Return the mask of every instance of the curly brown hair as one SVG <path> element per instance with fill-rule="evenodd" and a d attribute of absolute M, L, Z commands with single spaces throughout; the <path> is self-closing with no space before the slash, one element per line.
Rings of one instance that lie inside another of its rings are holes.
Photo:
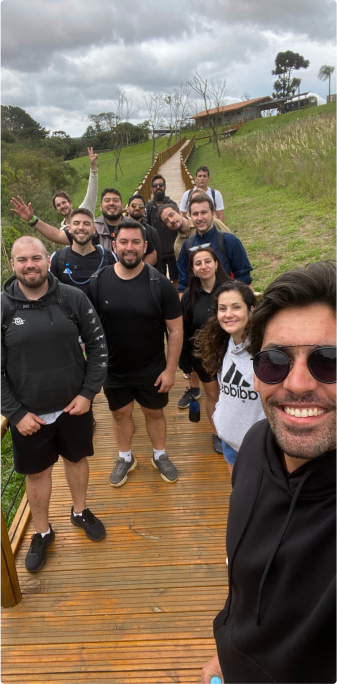
<path fill-rule="evenodd" d="M 224 356 L 226 353 L 230 336 L 220 325 L 217 317 L 219 296 L 224 292 L 233 291 L 238 291 L 241 295 L 250 313 L 252 307 L 256 307 L 256 300 L 253 291 L 246 285 L 240 281 L 230 280 L 219 287 L 215 294 L 213 302 L 213 310 L 212 315 L 201 329 L 197 331 L 192 339 L 194 343 L 194 356 L 202 359 L 202 364 L 207 373 L 211 375 L 215 375 L 220 371 Z M 245 338 L 249 333 L 249 323 L 245 330 Z"/>

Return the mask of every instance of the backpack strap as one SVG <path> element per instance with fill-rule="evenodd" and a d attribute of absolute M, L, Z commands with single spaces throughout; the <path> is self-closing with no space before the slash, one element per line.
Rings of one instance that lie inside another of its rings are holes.
<path fill-rule="evenodd" d="M 215 192 L 215 190 L 211 188 L 211 192 L 214 206 L 214 211 L 216 208 Z"/>
<path fill-rule="evenodd" d="M 80 317 L 77 306 L 76 300 L 72 296 L 73 287 L 65 285 L 59 282 L 57 286 L 57 292 L 58 300 L 57 302 L 60 307 L 65 315 L 76 324 L 79 330 L 79 325 Z"/>
<path fill-rule="evenodd" d="M 1 292 L 1 329 L 4 334 L 8 328 L 10 321 L 15 310 L 12 300 L 8 298 L 5 292 Z"/>
<path fill-rule="evenodd" d="M 195 235 L 189 237 L 185 240 L 184 244 L 188 258 L 189 260 L 189 250 L 193 245 L 193 243 Z"/>
<path fill-rule="evenodd" d="M 225 240 L 225 233 L 217 229 L 216 231 L 216 235 L 217 245 L 220 252 L 221 252 L 229 266 L 232 271 L 231 266 L 231 265 L 228 258 L 226 249 Z"/>
<path fill-rule="evenodd" d="M 52 258 L 56 261 L 55 267 L 56 265 L 57 276 L 60 281 L 62 280 L 62 275 L 65 269 L 65 267 L 69 259 L 70 249 L 71 251 L 71 246 L 66 246 L 55 252 L 55 256 Z"/>
<path fill-rule="evenodd" d="M 92 274 L 90 278 L 90 282 L 89 289 L 90 299 L 97 313 L 98 299 L 98 279 L 101 273 L 105 270 L 111 266 L 111 264 L 108 265 L 103 267 L 99 270 Z"/>
<path fill-rule="evenodd" d="M 147 265 L 149 276 L 151 293 L 159 311 L 162 316 L 161 288 L 161 284 L 159 274 L 157 270 L 151 265 L 147 263 Z"/>

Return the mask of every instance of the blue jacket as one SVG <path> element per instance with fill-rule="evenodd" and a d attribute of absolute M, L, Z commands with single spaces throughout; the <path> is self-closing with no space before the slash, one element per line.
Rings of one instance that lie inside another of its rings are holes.
<path fill-rule="evenodd" d="M 197 232 L 195 234 L 192 247 L 209 243 L 215 251 L 220 261 L 226 271 L 229 275 L 234 274 L 234 278 L 243 282 L 248 285 L 252 282 L 250 272 L 253 270 L 241 241 L 234 235 L 230 233 L 223 233 L 226 247 L 227 256 L 229 263 L 226 260 L 223 254 L 219 251 L 216 236 L 216 228 L 214 225 L 209 231 L 201 235 Z M 189 261 L 189 255 L 187 252 L 185 244 L 183 244 L 177 263 L 179 272 L 178 285 L 179 292 L 184 292 L 188 285 L 189 279 L 188 275 Z"/>

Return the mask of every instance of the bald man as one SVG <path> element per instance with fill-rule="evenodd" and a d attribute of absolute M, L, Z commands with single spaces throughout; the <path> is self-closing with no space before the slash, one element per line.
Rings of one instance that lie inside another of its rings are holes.
<path fill-rule="evenodd" d="M 85 506 L 89 471 L 86 457 L 93 455 L 92 434 L 93 429 L 92 402 L 106 377 L 107 353 L 104 334 L 96 312 L 84 293 L 78 289 L 60 283 L 48 270 L 51 261 L 41 240 L 25 235 L 12 244 L 11 260 L 14 275 L 5 282 L 2 294 L 2 414 L 9 419 L 12 435 L 15 471 L 26 475 L 26 489 L 35 529 L 26 559 L 26 569 L 30 572 L 38 572 L 46 562 L 46 550 L 56 537 L 48 517 L 51 488 L 52 467 L 60 455 L 63 459 L 65 472 L 73 502 L 70 519 L 73 524 L 82 528 L 89 539 L 99 542 L 105 535 L 104 524 Z M 85 344 L 87 358 L 85 362 L 78 340 L 80 334 Z"/>

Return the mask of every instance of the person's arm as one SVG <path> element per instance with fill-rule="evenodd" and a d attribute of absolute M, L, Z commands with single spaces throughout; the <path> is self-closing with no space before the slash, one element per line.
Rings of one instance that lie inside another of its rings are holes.
<path fill-rule="evenodd" d="M 224 223 L 224 206 L 223 199 L 221 194 L 218 190 L 214 190 L 215 196 L 215 214 L 218 219 Z"/>
<path fill-rule="evenodd" d="M 100 391 L 106 376 L 108 361 L 108 352 L 104 332 L 99 318 L 91 302 L 83 292 L 77 289 L 73 288 L 76 293 L 77 300 L 79 331 L 84 344 L 87 358 L 86 371 L 82 389 L 79 395 L 92 401 L 95 395 Z"/>
<path fill-rule="evenodd" d="M 157 259 L 157 254 L 152 241 L 150 232 L 148 229 L 144 229 L 146 230 L 146 237 L 147 247 L 143 261 L 150 264 L 150 265 L 154 265 L 156 263 Z"/>
<path fill-rule="evenodd" d="M 157 263 L 158 258 L 157 256 L 157 252 L 154 248 L 151 253 L 145 255 L 143 261 L 153 266 Z"/>
<path fill-rule="evenodd" d="M 70 243 L 66 233 L 64 231 L 45 223 L 39 219 L 34 227 L 45 237 L 55 243 L 65 245 L 69 245 Z M 17 195 L 17 198 L 12 197 L 11 202 L 14 208 L 11 208 L 11 210 L 26 221 L 31 221 L 34 215 L 31 203 L 25 204 L 21 197 Z"/>
<path fill-rule="evenodd" d="M 202 670 L 201 677 L 201 684 L 210 684 L 212 678 L 216 676 L 220 678 L 223 684 L 224 682 L 219 661 L 217 653 L 204 665 Z"/>
<path fill-rule="evenodd" d="M 92 146 L 87 148 L 90 160 L 90 168 L 89 179 L 86 196 L 80 206 L 80 208 L 85 208 L 91 211 L 91 213 L 95 216 L 96 205 L 97 201 L 98 187 L 98 175 L 97 164 L 98 154 L 94 154 Z"/>
<path fill-rule="evenodd" d="M 188 286 L 188 257 L 187 257 L 185 244 L 183 244 L 178 258 L 177 265 L 179 273 L 178 282 L 178 289 L 179 293 L 183 293 Z"/>
<path fill-rule="evenodd" d="M 177 318 L 165 320 L 168 331 L 167 360 L 165 369 L 158 377 L 154 385 L 156 386 L 161 385 L 157 393 L 164 393 L 169 391 L 175 382 L 175 374 L 182 347 L 183 337 L 182 315 Z"/>
<path fill-rule="evenodd" d="M 187 215 L 188 208 L 187 204 L 188 200 L 189 190 L 186 190 L 181 199 L 180 210 L 184 217 L 188 216 Z"/>
<path fill-rule="evenodd" d="M 232 234 L 224 234 L 227 254 L 235 280 L 243 281 L 246 285 L 250 285 L 252 282 L 251 272 L 253 268 L 250 263 L 246 252 L 240 240 Z"/>
<path fill-rule="evenodd" d="M 223 224 L 224 222 L 224 211 L 223 209 L 221 210 L 216 210 L 216 216 Z"/>

